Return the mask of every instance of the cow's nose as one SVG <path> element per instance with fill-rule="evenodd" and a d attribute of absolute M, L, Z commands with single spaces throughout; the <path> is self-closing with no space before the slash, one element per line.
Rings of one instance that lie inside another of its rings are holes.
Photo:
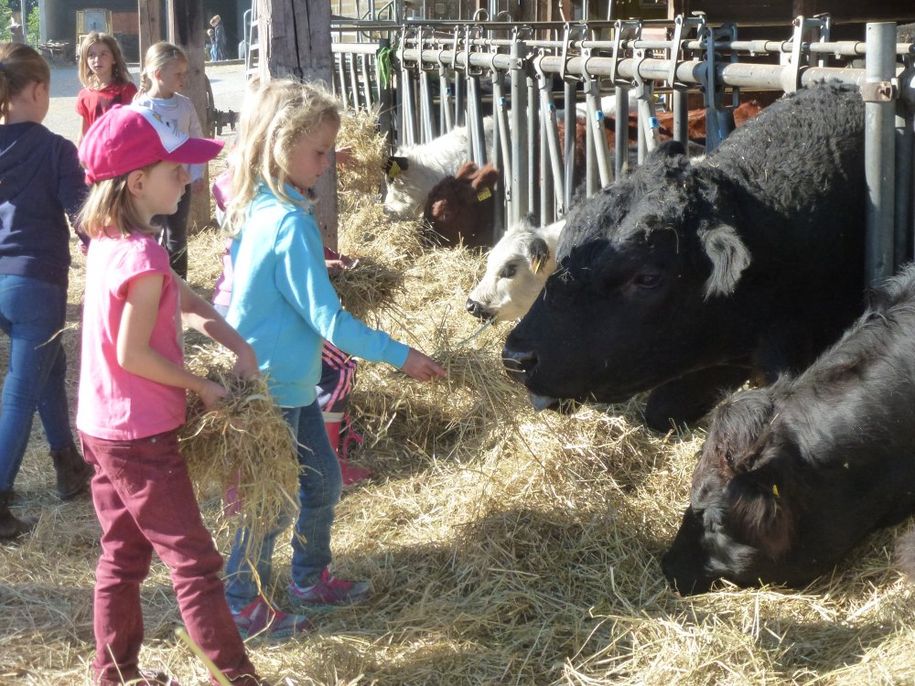
<path fill-rule="evenodd" d="M 517 381 L 523 383 L 527 373 L 537 364 L 537 355 L 532 351 L 524 351 L 514 350 L 507 346 L 503 350 L 502 356 L 503 364 L 509 375 Z"/>
<path fill-rule="evenodd" d="M 493 315 L 482 304 L 470 298 L 468 298 L 466 302 L 466 311 L 473 316 L 485 321 L 493 318 Z"/>

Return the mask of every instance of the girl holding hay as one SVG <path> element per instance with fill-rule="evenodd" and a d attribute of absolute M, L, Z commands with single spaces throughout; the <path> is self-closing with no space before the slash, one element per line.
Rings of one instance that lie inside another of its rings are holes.
<path fill-rule="evenodd" d="M 184 89 L 188 65 L 187 56 L 180 47 L 164 41 L 160 41 L 150 46 L 146 53 L 140 88 L 133 102 L 152 109 L 165 122 L 178 132 L 194 137 L 202 137 L 203 131 L 193 102 L 179 92 Z M 171 266 L 182 279 L 187 279 L 188 262 L 187 247 L 187 227 L 192 194 L 202 192 L 205 188 L 203 177 L 204 165 L 190 165 L 190 183 L 185 189 L 175 214 L 155 218 L 156 222 L 163 225 L 163 242 L 170 256 Z"/>
<path fill-rule="evenodd" d="M 237 356 L 235 371 L 241 376 L 257 375 L 257 362 L 252 348 L 170 268 L 167 252 L 156 242 L 152 216 L 173 213 L 189 177 L 184 165 L 204 163 L 218 155 L 222 142 L 184 137 L 159 121 L 151 110 L 133 105 L 113 108 L 93 124 L 84 136 L 79 152 L 91 189 L 81 214 L 82 225 L 92 238 L 87 254 L 81 365 L 77 422 L 87 460 L 96 467 L 91 490 L 102 533 L 94 596 L 94 628 L 97 651 L 92 665 L 96 683 L 107 686 L 144 679 L 137 662 L 143 636 L 139 589 L 155 551 L 169 568 L 181 613 L 189 635 L 227 679 L 245 686 L 263 685 L 248 658 L 226 602 L 219 572 L 223 562 L 201 518 L 185 463 L 178 449 L 177 430 L 184 421 L 187 388 L 197 393 L 208 408 L 227 394 L 223 387 L 184 369 L 178 317 L 182 314 L 189 325 L 232 350 Z"/>
<path fill-rule="evenodd" d="M 358 601 L 368 595 L 368 583 L 341 579 L 331 574 L 330 530 L 341 489 L 340 463 L 330 445 L 315 394 L 321 368 L 321 349 L 325 339 L 349 354 L 390 363 L 417 380 L 429 380 L 445 375 L 443 368 L 431 358 L 358 321 L 342 308 L 325 266 L 322 241 L 313 213 L 309 190 L 329 165 L 340 122 L 337 102 L 321 87 L 289 81 L 272 81 L 255 95 L 265 102 L 281 93 L 276 106 L 268 107 L 253 103 L 264 118 L 264 135 L 246 135 L 239 141 L 227 222 L 236 235 L 232 245 L 233 288 L 227 319 L 254 347 L 273 394 L 295 434 L 298 445 L 297 456 L 301 467 L 298 516 L 292 541 L 292 579 L 288 587 L 290 600 L 298 607 Z M 236 616 L 243 617 L 247 608 L 258 601 L 259 589 L 270 585 L 272 550 L 279 531 L 275 529 L 262 542 L 257 560 L 246 560 L 248 532 L 239 530 L 227 565 L 227 596 Z"/>
<path fill-rule="evenodd" d="M 26 450 L 36 407 L 47 437 L 57 475 L 57 494 L 66 501 L 85 491 L 92 472 L 75 447 L 71 431 L 65 383 L 66 357 L 58 332 L 64 327 L 70 262 L 68 217 L 74 221 L 87 191 L 74 144 L 41 125 L 49 109 L 50 69 L 35 49 L 20 43 L 1 43 L 0 50 L 0 228 L 0 327 L 9 338 L 9 363 L 3 386 L 0 420 L 0 540 L 14 538 L 30 530 L 32 523 L 15 517 L 9 509 L 14 482 Z"/>

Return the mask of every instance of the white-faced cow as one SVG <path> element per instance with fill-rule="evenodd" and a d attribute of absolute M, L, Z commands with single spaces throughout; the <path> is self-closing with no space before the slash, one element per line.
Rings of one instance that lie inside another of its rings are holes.
<path fill-rule="evenodd" d="M 573 208 L 558 245 L 558 267 L 531 309 L 507 338 L 503 356 L 509 370 L 543 406 L 544 397 L 615 403 L 652 388 L 645 414 L 648 425 L 662 429 L 701 417 L 717 402 L 723 389 L 738 387 L 750 374 L 772 382 L 782 371 L 803 369 L 840 334 L 863 309 L 865 204 L 863 151 L 864 105 L 856 88 L 822 83 L 779 100 L 729 136 L 715 152 L 693 164 L 672 145 L 663 145 L 629 176 Z"/>
<path fill-rule="evenodd" d="M 871 306 L 833 347 L 796 378 L 783 377 L 769 387 L 736 393 L 714 410 L 709 433 L 693 477 L 690 503 L 678 533 L 662 564 L 665 575 L 682 594 L 705 592 L 718 577 L 746 586 L 769 583 L 802 585 L 830 569 L 872 530 L 897 523 L 915 511 L 915 267 L 910 267 L 873 296 Z"/>
<path fill-rule="evenodd" d="M 508 321 L 519 318 L 525 314 L 541 291 L 548 277 L 555 269 L 556 248 L 564 220 L 542 227 L 535 227 L 526 220 L 512 226 L 491 250 L 487 257 L 485 274 L 470 293 L 466 306 L 469 313 L 483 320 Z"/>
<path fill-rule="evenodd" d="M 469 157 L 469 131 L 466 126 L 456 127 L 451 131 L 427 143 L 400 146 L 387 163 L 386 176 L 387 189 L 384 204 L 385 210 L 392 214 L 403 217 L 417 217 L 421 215 L 428 194 L 436 184 L 447 176 L 455 174 Z M 484 117 L 483 122 L 486 151 L 492 149 L 493 117 Z"/>

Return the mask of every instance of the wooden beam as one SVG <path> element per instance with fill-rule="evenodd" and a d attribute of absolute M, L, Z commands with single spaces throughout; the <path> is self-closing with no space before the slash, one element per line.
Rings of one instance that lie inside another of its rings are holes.
<path fill-rule="evenodd" d="M 164 39 L 164 33 L 162 23 L 162 0 L 138 0 L 139 28 L 139 59 L 142 70 L 146 51 L 153 44 Z"/>
<path fill-rule="evenodd" d="M 169 41 L 181 47 L 188 56 L 188 70 L 184 94 L 193 101 L 203 129 L 207 131 L 207 91 L 204 58 L 204 40 L 207 26 L 202 0 L 167 0 L 167 16 Z M 211 219 L 209 192 L 196 194 L 192 198 L 188 231 L 205 226 Z M 209 185 L 208 170 L 205 165 L 203 178 L 207 189 Z"/>
<path fill-rule="evenodd" d="M 312 0 L 259 0 L 257 9 L 260 52 L 260 75 L 263 83 L 275 77 L 290 77 L 305 81 L 323 82 L 329 89 L 332 80 L 333 59 L 331 52 L 330 24 L 331 3 Z M 337 179 L 335 165 L 331 166 L 319 179 L 314 188 L 318 201 L 315 207 L 315 216 L 325 244 L 332 249 L 337 248 Z"/>

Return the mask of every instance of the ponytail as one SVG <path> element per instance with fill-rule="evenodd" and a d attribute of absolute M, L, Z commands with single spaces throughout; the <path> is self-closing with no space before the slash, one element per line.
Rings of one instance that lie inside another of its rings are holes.
<path fill-rule="evenodd" d="M 11 99 L 21 92 L 32 83 L 50 83 L 50 70 L 47 64 L 40 54 L 30 46 L 20 43 L 5 42 L 0 44 L 0 117 L 5 119 L 9 112 Z"/>

